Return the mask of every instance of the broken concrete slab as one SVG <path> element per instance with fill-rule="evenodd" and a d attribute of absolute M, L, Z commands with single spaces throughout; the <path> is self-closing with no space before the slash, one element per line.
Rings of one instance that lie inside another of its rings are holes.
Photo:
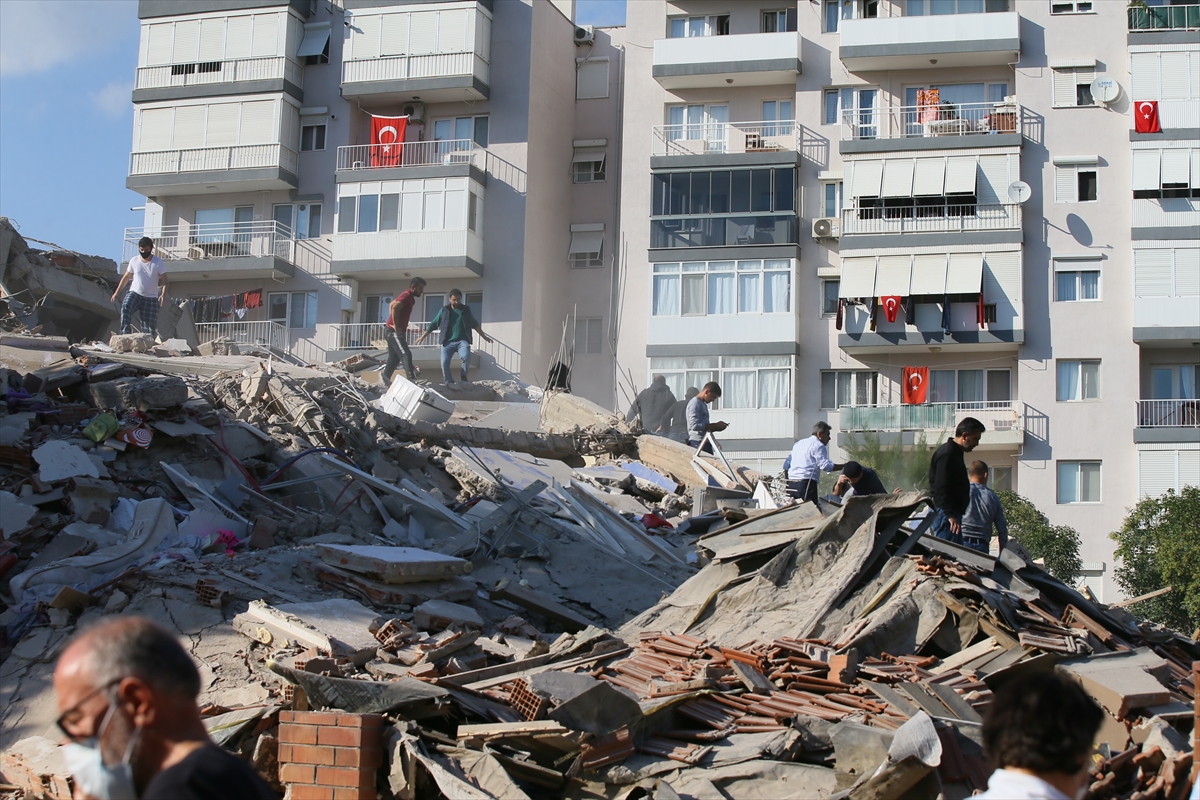
<path fill-rule="evenodd" d="M 532 611 L 560 623 L 566 631 L 573 632 L 585 629 L 593 625 L 592 621 L 574 612 L 540 592 L 519 586 L 506 579 L 502 579 L 490 592 L 491 598 L 512 601 Z"/>
<path fill-rule="evenodd" d="M 1168 663 L 1145 647 L 1130 653 L 1116 653 L 1060 662 L 1056 667 L 1078 681 L 1093 698 L 1118 719 L 1127 719 L 1132 710 L 1167 703 L 1171 698 L 1170 690 L 1153 673 L 1169 669 Z"/>
<path fill-rule="evenodd" d="M 83 450 L 77 446 L 61 440 L 52 440 L 41 445 L 33 451 L 33 458 L 39 464 L 41 480 L 47 483 L 78 477 L 99 478 L 99 470 Z"/>
<path fill-rule="evenodd" d="M 296 642 L 334 657 L 348 657 L 357 664 L 365 663 L 374 657 L 379 644 L 369 629 L 378 618 L 378 614 L 352 600 L 337 598 L 317 602 L 284 604 L 272 606 L 260 601 L 253 601 L 247 611 L 234 617 L 233 623 L 236 630 L 261 642 L 276 647 L 286 647 L 285 642 Z"/>
<path fill-rule="evenodd" d="M 412 547 L 366 546 L 349 546 L 328 544 L 317 546 L 318 556 L 327 564 L 361 574 L 373 580 L 389 584 L 408 583 L 439 580 L 470 573 L 474 567 L 470 561 Z"/>
<path fill-rule="evenodd" d="M 150 423 L 151 427 L 172 437 L 180 437 L 197 435 L 210 436 L 217 436 L 218 431 L 212 428 L 208 428 L 192 420 L 187 420 L 183 422 L 155 421 Z"/>
<path fill-rule="evenodd" d="M 599 682 L 551 711 L 549 717 L 573 730 L 582 731 L 601 736 L 623 727 L 635 725 L 642 719 L 643 713 L 637 699 L 625 690 L 606 682 Z"/>
<path fill-rule="evenodd" d="M 413 621 L 417 628 L 432 631 L 442 630 L 454 626 L 461 628 L 470 628 L 478 630 L 483 628 L 483 621 L 479 614 L 474 608 L 442 600 L 430 600 L 415 608 Z"/>
<path fill-rule="evenodd" d="M 37 507 L 26 503 L 12 493 L 5 491 L 0 491 L 0 507 L 4 510 L 0 517 L 0 533 L 7 537 L 27 527 L 38 512 Z"/>
<path fill-rule="evenodd" d="M 155 344 L 155 337 L 147 333 L 136 333 L 132 334 L 114 334 L 109 338 L 108 346 L 118 353 L 134 352 L 139 353 L 145 353 L 151 350 Z"/>
<path fill-rule="evenodd" d="M 98 408 L 122 411 L 127 410 L 145 411 L 170 409 L 183 405 L 188 399 L 187 386 L 179 377 L 166 375 L 157 375 L 141 378 L 131 377 L 96 383 L 85 384 L 85 394 L 91 404 Z"/>
<path fill-rule="evenodd" d="M 393 606 L 415 606 L 432 599 L 460 602 L 468 600 L 475 595 L 477 587 L 473 581 L 458 576 L 449 580 L 399 584 L 388 584 L 370 579 L 357 573 L 327 565 L 319 565 L 316 570 L 319 578 L 326 584 L 340 588 L 349 593 L 363 598 L 374 604 Z"/>

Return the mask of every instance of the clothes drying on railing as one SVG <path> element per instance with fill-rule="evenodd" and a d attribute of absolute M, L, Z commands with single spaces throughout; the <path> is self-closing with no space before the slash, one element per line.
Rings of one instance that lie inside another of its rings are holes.
<path fill-rule="evenodd" d="M 203 323 L 223 322 L 234 316 L 241 320 L 248 309 L 263 307 L 262 290 L 258 289 L 235 294 L 201 297 L 190 297 L 188 301 L 193 317 L 194 322 Z"/>

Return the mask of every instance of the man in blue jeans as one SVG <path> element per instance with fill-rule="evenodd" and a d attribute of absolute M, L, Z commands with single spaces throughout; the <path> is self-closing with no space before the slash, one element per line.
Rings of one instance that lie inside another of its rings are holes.
<path fill-rule="evenodd" d="M 451 372 L 451 362 L 454 354 L 458 353 L 461 364 L 461 381 L 468 383 L 468 368 L 472 338 L 472 331 L 477 331 L 484 340 L 490 343 L 495 341 L 484 332 L 468 306 L 463 301 L 463 292 L 458 289 L 453 289 L 448 293 L 449 301 L 429 323 L 427 329 L 415 343 L 419 346 L 434 329 L 440 330 L 441 352 L 441 366 L 444 382 L 448 386 L 454 386 L 455 382 Z"/>
<path fill-rule="evenodd" d="M 974 449 L 987 427 L 974 417 L 966 417 L 957 426 L 954 438 L 949 439 L 936 450 L 932 457 L 928 476 L 932 507 L 936 510 L 931 530 L 934 536 L 962 545 L 962 520 L 971 500 L 970 485 L 964 454 Z"/>

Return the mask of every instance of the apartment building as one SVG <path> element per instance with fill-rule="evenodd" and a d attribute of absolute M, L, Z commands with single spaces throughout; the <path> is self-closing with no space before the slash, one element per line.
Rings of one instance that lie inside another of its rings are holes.
<path fill-rule="evenodd" d="M 1082 531 L 1086 579 L 1098 595 L 1111 594 L 1112 543 L 1107 537 L 1139 497 L 1200 480 L 1200 428 L 1196 427 L 1200 263 L 1197 259 L 1200 103 L 1196 5 L 1129 9 L 1124 4 L 1058 0 L 825 0 L 795 3 L 641 0 L 628 4 L 621 213 L 629 260 L 620 300 L 624 322 L 618 344 L 619 362 L 644 381 L 663 373 L 675 391 L 716 378 L 725 390 L 713 417 L 731 422 L 722 443 L 743 461 L 774 472 L 793 442 L 822 418 L 834 425 L 839 449 L 869 436 L 900 447 L 940 439 L 967 415 L 989 426 L 975 455 L 990 463 L 994 487 L 1018 489 L 1056 522 Z M 1144 100 L 1156 101 L 1162 133 L 1135 133 L 1136 108 Z M 901 403 L 906 367 L 919 373 L 927 403 Z"/>
<path fill-rule="evenodd" d="M 576 30 L 571 0 L 448 1 L 370 0 L 140 0 L 142 30 L 128 186 L 147 197 L 144 225 L 125 232 L 125 258 L 134 256 L 138 237 L 150 235 L 167 263 L 172 296 L 191 298 L 201 339 L 226 336 L 318 362 L 379 350 L 389 301 L 417 275 L 428 279 L 424 301 L 414 312 L 410 343 L 458 287 L 496 344 L 476 340 L 472 378 L 521 378 L 543 384 L 552 362 L 573 360 L 575 389 L 612 403 L 611 290 L 618 220 L 616 199 L 621 50 L 611 31 Z M 384 149 L 371 143 L 372 116 L 406 117 L 403 140 Z M 413 351 L 419 368 L 436 377 L 440 349 L 435 335 Z"/>

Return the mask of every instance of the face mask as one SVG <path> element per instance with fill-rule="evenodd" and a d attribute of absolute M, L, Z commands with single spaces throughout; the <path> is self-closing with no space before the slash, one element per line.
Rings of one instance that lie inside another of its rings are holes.
<path fill-rule="evenodd" d="M 88 738 L 81 743 L 69 743 L 64 745 L 62 750 L 65 764 L 75 779 L 79 787 L 85 794 L 98 800 L 138 800 L 134 782 L 131 757 L 142 729 L 138 726 L 131 737 L 121 764 L 112 767 L 104 763 L 98 736 Z M 100 727 L 102 736 L 115 709 L 111 709 Z"/>

